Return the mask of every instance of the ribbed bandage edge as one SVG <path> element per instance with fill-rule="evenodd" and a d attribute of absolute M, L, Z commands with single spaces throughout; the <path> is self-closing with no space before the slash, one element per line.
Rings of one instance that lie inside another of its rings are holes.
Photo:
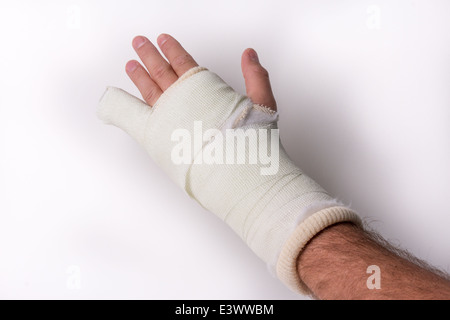
<path fill-rule="evenodd" d="M 298 272 L 298 258 L 301 252 L 310 240 L 321 231 L 330 226 L 340 222 L 352 222 L 361 226 L 361 221 L 358 215 L 350 209 L 345 207 L 331 207 L 319 211 L 307 218 L 299 225 L 296 228 L 285 243 L 282 249 L 277 262 L 276 271 L 278 278 L 293 291 L 305 295 L 310 293 L 308 288 L 301 279 Z"/>

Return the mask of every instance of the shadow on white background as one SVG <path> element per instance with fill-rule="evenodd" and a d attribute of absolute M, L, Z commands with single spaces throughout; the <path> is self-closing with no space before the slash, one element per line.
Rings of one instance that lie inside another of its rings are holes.
<path fill-rule="evenodd" d="M 107 85 L 118 86 L 138 96 L 138 92 L 123 69 L 128 60 L 137 58 L 130 45 L 134 35 L 143 34 L 153 41 L 163 32 L 172 34 L 189 50 L 198 62 L 216 72 L 240 92 L 245 93 L 240 67 L 240 55 L 246 47 L 254 47 L 270 73 L 280 112 L 281 138 L 288 152 L 297 164 L 331 193 L 350 204 L 385 237 L 443 270 L 449 271 L 450 179 L 450 98 L 448 1 L 329 1 L 230 1 L 218 3 L 210 1 L 130 1 L 112 4 L 108 1 L 24 1 L 20 4 L 9 0 L 0 2 L 1 58 L 0 137 L 0 298 L 284 299 L 308 298 L 293 294 L 278 281 L 227 226 L 184 195 L 156 166 L 136 143 L 117 128 L 103 125 L 95 116 L 96 105 Z"/>

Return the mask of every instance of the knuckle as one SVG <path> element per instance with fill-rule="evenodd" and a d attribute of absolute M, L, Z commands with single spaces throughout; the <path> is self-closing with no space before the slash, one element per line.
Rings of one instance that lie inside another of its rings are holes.
<path fill-rule="evenodd" d="M 193 60 L 191 56 L 189 54 L 185 53 L 177 56 L 173 59 L 172 64 L 175 67 L 181 67 L 189 63 Z"/>
<path fill-rule="evenodd" d="M 264 78 L 269 78 L 269 72 L 263 67 L 262 66 L 258 66 L 255 70 L 255 74 L 256 73 L 260 76 Z"/>
<path fill-rule="evenodd" d="M 156 88 L 152 87 L 148 88 L 147 88 L 143 95 L 144 100 L 148 103 L 149 103 L 155 99 L 157 92 Z"/>
<path fill-rule="evenodd" d="M 167 66 L 161 65 L 153 68 L 152 71 L 151 76 L 156 79 L 160 79 L 165 77 L 169 70 Z"/>

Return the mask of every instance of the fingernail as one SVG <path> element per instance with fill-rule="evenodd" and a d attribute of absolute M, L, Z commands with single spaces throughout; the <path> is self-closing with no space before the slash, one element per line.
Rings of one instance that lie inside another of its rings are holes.
<path fill-rule="evenodd" d="M 138 63 L 135 61 L 129 61 L 126 66 L 126 71 L 129 73 L 133 72 L 138 67 Z"/>
<path fill-rule="evenodd" d="M 251 60 L 257 62 L 259 62 L 259 59 L 257 53 L 254 49 L 250 49 L 248 53 Z"/>
<path fill-rule="evenodd" d="M 169 36 L 166 34 L 161 34 L 160 36 L 159 34 L 158 40 L 157 38 L 158 44 L 160 47 L 168 40 Z"/>
<path fill-rule="evenodd" d="M 144 37 L 138 36 L 140 37 L 136 37 L 133 42 L 133 47 L 136 49 L 138 49 L 145 44 L 146 40 L 146 38 Z"/>

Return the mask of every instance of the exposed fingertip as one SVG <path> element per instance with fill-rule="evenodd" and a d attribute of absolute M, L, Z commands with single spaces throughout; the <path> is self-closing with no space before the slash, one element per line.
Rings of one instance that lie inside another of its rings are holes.
<path fill-rule="evenodd" d="M 247 54 L 250 60 L 254 62 L 259 63 L 259 60 L 257 52 L 254 49 L 250 48 L 248 49 L 247 50 Z"/>
<path fill-rule="evenodd" d="M 132 61 L 128 61 L 125 68 L 127 73 L 131 73 L 134 72 L 139 65 L 139 64 L 140 63 L 135 60 L 130 60 Z"/>
<path fill-rule="evenodd" d="M 157 42 L 160 47 L 170 38 L 170 35 L 163 33 L 159 35 L 157 39 Z"/>
<path fill-rule="evenodd" d="M 133 39 L 132 44 L 133 48 L 138 49 L 148 41 L 146 37 L 142 36 L 137 36 Z"/>

